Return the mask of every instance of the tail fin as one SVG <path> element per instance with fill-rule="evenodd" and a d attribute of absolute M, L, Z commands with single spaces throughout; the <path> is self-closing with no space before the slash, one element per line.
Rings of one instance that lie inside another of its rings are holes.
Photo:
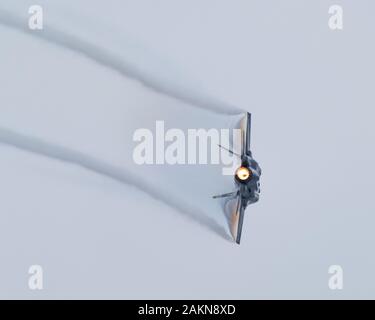
<path fill-rule="evenodd" d="M 234 197 L 238 195 L 238 191 L 233 192 L 224 194 L 218 195 L 213 196 L 214 199 L 228 197 L 232 197 L 232 196 Z"/>
<path fill-rule="evenodd" d="M 235 155 L 241 158 L 241 155 L 240 155 L 225 147 L 219 144 L 218 146 L 221 148 L 222 148 L 227 151 L 231 154 Z"/>

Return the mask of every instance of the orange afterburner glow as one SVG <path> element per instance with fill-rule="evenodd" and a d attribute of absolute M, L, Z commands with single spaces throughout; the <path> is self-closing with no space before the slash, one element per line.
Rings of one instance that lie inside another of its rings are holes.
<path fill-rule="evenodd" d="M 251 173 L 249 169 L 245 167 L 239 167 L 236 171 L 236 176 L 237 176 L 239 180 L 244 181 L 248 179 L 251 175 Z"/>

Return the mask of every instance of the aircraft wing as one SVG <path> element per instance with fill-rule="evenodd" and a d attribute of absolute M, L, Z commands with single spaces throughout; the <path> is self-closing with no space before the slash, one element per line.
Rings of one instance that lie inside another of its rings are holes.
<path fill-rule="evenodd" d="M 244 213 L 246 208 L 246 204 L 239 194 L 233 203 L 230 214 L 230 225 L 231 233 L 233 237 L 237 244 L 240 244 L 242 229 L 244 217 Z"/>
<path fill-rule="evenodd" d="M 243 133 L 242 140 L 242 155 L 245 154 L 246 154 L 250 155 L 251 153 L 250 149 L 251 137 L 251 114 L 247 112 L 244 118 L 241 122 L 241 128 Z"/>

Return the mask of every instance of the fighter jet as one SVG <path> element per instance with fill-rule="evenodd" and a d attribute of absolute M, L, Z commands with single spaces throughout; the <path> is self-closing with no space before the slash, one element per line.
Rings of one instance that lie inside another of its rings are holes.
<path fill-rule="evenodd" d="M 260 181 L 261 169 L 258 164 L 253 158 L 250 148 L 251 132 L 251 114 L 247 112 L 241 124 L 242 136 L 241 154 L 234 153 L 232 150 L 220 146 L 239 158 L 239 165 L 234 174 L 234 179 L 235 191 L 228 193 L 214 196 L 213 198 L 226 198 L 231 205 L 226 205 L 229 211 L 230 217 L 230 226 L 232 235 L 236 243 L 240 244 L 243 223 L 244 213 L 248 205 L 256 202 L 259 200 L 260 186 Z"/>

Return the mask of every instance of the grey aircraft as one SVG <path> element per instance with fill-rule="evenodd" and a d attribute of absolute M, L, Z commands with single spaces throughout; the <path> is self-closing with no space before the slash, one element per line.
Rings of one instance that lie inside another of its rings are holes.
<path fill-rule="evenodd" d="M 242 122 L 241 128 L 242 132 L 242 141 L 241 154 L 234 153 L 232 150 L 227 149 L 227 151 L 234 155 L 239 157 L 241 161 L 241 164 L 234 173 L 235 191 L 228 193 L 214 196 L 213 198 L 226 198 L 233 203 L 230 210 L 230 224 L 233 237 L 237 244 L 240 244 L 245 208 L 250 204 L 257 202 L 259 199 L 260 187 L 260 183 L 259 181 L 261 173 L 261 169 L 258 164 L 253 158 L 250 148 L 251 134 L 251 114 L 247 112 Z M 222 145 L 221 147 L 225 149 Z"/>

